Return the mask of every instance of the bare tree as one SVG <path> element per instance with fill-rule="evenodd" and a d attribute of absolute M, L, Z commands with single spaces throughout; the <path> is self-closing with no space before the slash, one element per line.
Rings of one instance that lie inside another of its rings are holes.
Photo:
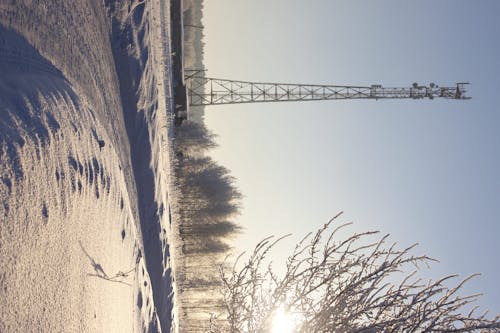
<path fill-rule="evenodd" d="M 285 272 L 282 276 L 274 273 L 271 265 L 266 264 L 266 257 L 280 239 L 268 238 L 258 244 L 246 263 L 240 265 L 241 255 L 231 267 L 227 263 L 221 266 L 222 292 L 225 309 L 224 314 L 211 318 L 209 331 L 234 333 L 275 332 L 272 327 L 278 312 L 285 313 L 288 321 L 294 322 L 294 332 L 360 332 L 500 332 L 499 316 L 489 320 L 486 314 L 476 314 L 476 308 L 465 314 L 461 313 L 477 300 L 477 296 L 462 296 L 460 291 L 463 285 L 470 277 L 452 287 L 447 286 L 455 276 L 448 276 L 438 280 L 425 282 L 415 276 L 420 264 L 427 265 L 432 259 L 424 255 L 416 256 L 411 254 L 414 246 L 398 250 L 396 244 L 388 244 L 388 235 L 379 237 L 375 231 L 355 234 L 342 240 L 335 239 L 344 225 L 331 229 L 339 214 L 314 234 L 309 234 L 297 245 L 286 263 Z"/>

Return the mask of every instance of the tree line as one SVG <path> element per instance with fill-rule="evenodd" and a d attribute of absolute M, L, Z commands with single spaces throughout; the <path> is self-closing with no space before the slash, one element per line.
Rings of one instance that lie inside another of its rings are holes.
<path fill-rule="evenodd" d="M 173 142 L 175 157 L 174 169 L 177 188 L 176 202 L 178 207 L 177 218 L 177 230 L 181 245 L 180 253 L 176 259 L 176 281 L 179 293 L 177 297 L 178 302 L 180 329 L 191 332 L 204 331 L 210 314 L 222 308 L 222 297 L 219 291 L 222 286 L 218 269 L 231 249 L 229 242 L 240 232 L 241 228 L 233 219 L 239 212 L 241 195 L 235 184 L 235 179 L 230 174 L 229 170 L 219 164 L 207 155 L 207 151 L 216 147 L 215 137 L 203 124 L 185 119 L 180 125 L 175 127 L 175 134 Z"/>

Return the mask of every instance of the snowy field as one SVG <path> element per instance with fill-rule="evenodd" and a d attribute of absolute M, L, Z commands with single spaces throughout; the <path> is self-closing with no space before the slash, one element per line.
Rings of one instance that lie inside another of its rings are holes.
<path fill-rule="evenodd" d="M 173 299 L 168 238 L 172 234 L 169 198 L 171 90 L 169 40 L 169 2 L 164 0 L 121 2 L 92 0 L 70 1 L 58 0 L 35 1 L 0 1 L 0 306 L 0 332 L 151 332 L 175 330 L 175 322 L 172 318 Z"/>

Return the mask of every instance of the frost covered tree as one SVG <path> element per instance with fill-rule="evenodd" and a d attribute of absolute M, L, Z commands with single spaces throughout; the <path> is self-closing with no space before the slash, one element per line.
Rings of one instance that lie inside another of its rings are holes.
<path fill-rule="evenodd" d="M 208 131 L 204 125 L 204 124 L 196 122 L 189 120 L 184 120 L 181 125 L 176 128 L 176 133 L 175 140 L 176 148 L 184 153 L 192 154 L 195 153 L 199 153 L 216 147 L 217 145 L 215 141 L 215 135 Z"/>
<path fill-rule="evenodd" d="M 179 232 L 182 239 L 186 254 L 198 253 L 202 254 L 225 253 L 229 248 L 225 241 L 240 231 L 240 227 L 229 219 L 239 212 L 239 200 L 241 195 L 234 185 L 234 178 L 230 176 L 227 169 L 217 164 L 208 157 L 196 157 L 184 156 L 182 165 L 177 172 L 177 176 L 181 191 L 180 199 L 183 209 L 181 213 L 182 222 L 179 226 Z"/>
<path fill-rule="evenodd" d="M 337 240 L 339 231 L 346 225 L 332 228 L 337 216 L 315 233 L 311 233 L 298 243 L 286 262 L 284 273 L 277 275 L 265 258 L 280 239 L 267 238 L 258 244 L 244 264 L 240 256 L 233 265 L 226 264 L 221 266 L 222 291 L 224 312 L 210 321 L 210 332 L 248 333 L 335 332 L 363 333 L 382 332 L 500 332 L 499 316 L 488 320 L 487 314 L 476 313 L 477 308 L 472 306 L 478 296 L 463 296 L 460 289 L 469 278 L 450 287 L 455 276 L 448 276 L 435 281 L 425 281 L 418 278 L 416 274 L 420 265 L 427 265 L 432 259 L 424 255 L 412 255 L 414 246 L 400 249 L 394 244 L 388 243 L 388 236 L 377 236 L 377 232 L 364 232 Z"/>
<path fill-rule="evenodd" d="M 176 296 L 180 310 L 179 317 L 180 331 L 195 332 L 203 331 L 203 326 L 206 321 L 206 314 L 222 306 L 221 297 L 217 291 L 221 284 L 217 268 L 223 261 L 230 249 L 229 241 L 240 232 L 240 227 L 231 219 L 238 213 L 241 196 L 235 185 L 235 180 L 230 174 L 229 170 L 221 166 L 211 158 L 205 155 L 206 151 L 216 146 L 213 135 L 202 124 L 185 119 L 180 125 L 175 127 L 174 149 L 176 158 L 175 169 L 175 175 L 177 186 L 176 205 L 177 231 L 181 246 L 176 261 L 176 280 L 179 292 Z"/>
<path fill-rule="evenodd" d="M 209 217 L 212 218 L 226 218 L 235 214 L 239 208 L 238 202 L 241 196 L 234 185 L 234 178 L 229 175 L 229 170 L 219 165 L 209 157 L 204 157 L 200 158 L 196 157 L 185 156 L 178 174 L 179 183 L 183 190 L 183 199 L 186 204 L 185 208 L 190 210 L 193 218 Z"/>

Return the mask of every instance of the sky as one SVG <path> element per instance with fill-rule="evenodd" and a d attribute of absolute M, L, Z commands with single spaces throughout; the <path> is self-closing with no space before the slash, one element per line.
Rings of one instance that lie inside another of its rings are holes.
<path fill-rule="evenodd" d="M 425 253 L 441 261 L 426 272 L 435 278 L 454 273 L 464 277 L 480 271 L 482 275 L 468 284 L 466 293 L 485 293 L 478 304 L 494 313 L 500 313 L 500 292 L 497 286 L 500 276 L 500 143 L 497 81 L 500 76 L 500 19 L 500 1 L 446 0 L 438 1 L 338 1 L 258 0 L 248 1 L 219 0 L 205 2 L 203 23 L 205 38 L 205 64 L 211 77 L 253 81 L 330 84 L 409 86 L 414 82 L 425 84 L 432 82 L 444 86 L 463 81 L 470 82 L 467 101 L 445 100 L 361 100 L 251 104 L 206 107 L 205 123 L 218 137 L 219 146 L 211 155 L 231 170 L 244 197 L 242 214 L 237 218 L 246 230 L 236 243 L 236 252 L 252 249 L 257 242 L 266 236 L 293 233 L 288 245 L 322 225 L 340 211 L 344 211 L 342 222 L 353 221 L 352 231 L 381 230 L 403 246 L 419 243 L 416 253 Z M 274 254 L 278 262 L 287 255 L 286 243 Z"/>

